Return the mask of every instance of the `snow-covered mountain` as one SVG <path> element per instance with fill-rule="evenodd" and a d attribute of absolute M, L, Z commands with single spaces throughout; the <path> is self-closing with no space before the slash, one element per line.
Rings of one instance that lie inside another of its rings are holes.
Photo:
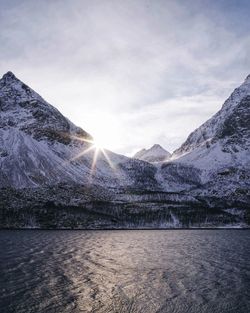
<path fill-rule="evenodd" d="M 131 161 L 129 158 L 104 150 L 97 151 L 93 143 L 93 139 L 87 132 L 76 126 L 71 122 L 33 90 L 15 77 L 13 73 L 7 72 L 0 81 L 0 170 L 0 187 L 8 186 L 18 188 L 38 187 L 48 185 L 53 185 L 64 182 L 69 183 L 85 184 L 90 182 L 97 185 L 114 186 L 133 185 L 143 172 L 145 167 L 150 167 L 145 163 L 135 160 Z"/>
<path fill-rule="evenodd" d="M 151 148 L 147 149 L 143 149 L 137 152 L 133 157 L 133 158 L 138 159 L 149 162 L 153 163 L 158 162 L 162 162 L 166 161 L 170 158 L 171 154 L 160 145 L 158 144 L 154 144 Z"/>
<path fill-rule="evenodd" d="M 220 110 L 210 119 L 189 135 L 187 139 L 182 145 L 182 146 L 173 153 L 172 160 L 194 166 L 202 170 L 206 173 L 206 178 L 209 179 L 209 174 L 212 174 L 220 169 L 230 167 L 240 167 L 249 168 L 250 164 L 250 153 L 249 155 L 250 146 L 250 74 L 240 87 L 236 88 L 230 96 L 225 102 Z"/>
<path fill-rule="evenodd" d="M 164 188 L 168 190 L 179 191 L 191 187 L 193 194 L 226 197 L 233 199 L 239 199 L 238 191 L 248 196 L 250 188 L 250 76 L 248 76 L 240 87 L 236 88 L 217 113 L 210 119 L 189 135 L 187 139 L 180 148 L 174 152 L 169 162 L 163 165 L 158 172 L 158 176 L 163 182 Z M 248 203 L 250 199 L 244 198 Z"/>
<path fill-rule="evenodd" d="M 92 137 L 87 132 L 76 126 L 28 86 L 15 77 L 13 73 L 7 72 L 0 81 L 0 227 L 90 228 L 151 227 L 214 227 L 227 225 L 240 226 L 250 225 L 250 201 L 249 197 L 250 183 L 249 161 L 250 143 L 250 75 L 241 86 L 234 91 L 218 113 L 191 134 L 186 141 L 172 156 L 158 144 L 149 149 L 138 152 L 133 159 L 105 150 L 99 150 L 94 146 Z"/>

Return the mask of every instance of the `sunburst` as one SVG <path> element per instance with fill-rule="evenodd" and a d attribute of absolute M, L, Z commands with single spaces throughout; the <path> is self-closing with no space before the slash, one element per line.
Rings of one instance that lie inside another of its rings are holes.
<path fill-rule="evenodd" d="M 98 160 L 99 155 L 103 155 L 105 159 L 109 165 L 116 175 L 117 177 L 117 173 L 116 168 L 114 164 L 111 160 L 108 154 L 100 143 L 93 140 L 88 139 L 81 137 L 75 136 L 71 136 L 71 139 L 87 143 L 89 146 L 69 160 L 68 162 L 71 162 L 76 160 L 87 154 L 94 152 L 91 167 L 90 173 L 90 177 L 91 179 L 96 169 L 96 165 Z"/>

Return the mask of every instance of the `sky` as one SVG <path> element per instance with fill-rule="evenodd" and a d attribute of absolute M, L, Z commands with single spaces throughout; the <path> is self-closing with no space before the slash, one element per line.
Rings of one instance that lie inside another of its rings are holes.
<path fill-rule="evenodd" d="M 179 147 L 191 132 L 218 111 L 233 89 L 241 84 L 250 72 L 250 0 L 150 0 L 0 0 L 0 77 L 9 70 L 32 88 L 73 122 L 91 134 L 100 145 L 115 152 L 130 155 L 143 148 L 148 148 L 154 144 L 161 144 L 165 149 L 172 151 Z"/>

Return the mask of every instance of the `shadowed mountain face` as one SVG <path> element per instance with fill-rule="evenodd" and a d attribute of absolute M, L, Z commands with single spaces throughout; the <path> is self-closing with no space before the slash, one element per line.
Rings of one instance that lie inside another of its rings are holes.
<path fill-rule="evenodd" d="M 0 81 L 0 227 L 90 228 L 151 227 L 186 227 L 195 226 L 214 227 L 227 225 L 244 226 L 249 225 L 249 166 L 250 118 L 249 114 L 250 94 L 250 77 L 238 88 L 234 91 L 218 113 L 191 134 L 186 141 L 172 156 L 158 144 L 149 149 L 140 151 L 131 159 L 106 150 L 99 150 L 94 146 L 92 137 L 87 132 L 76 126 L 29 87 L 15 77 L 13 73 L 7 72 Z"/>
<path fill-rule="evenodd" d="M 231 114 L 227 116 L 224 122 L 218 130 L 215 135 L 214 141 L 219 140 L 225 139 L 225 146 L 230 145 L 235 147 L 235 152 L 237 152 L 237 146 L 242 147 L 242 149 L 248 150 L 250 144 L 249 140 L 250 136 L 250 94 L 242 99 L 238 105 L 234 108 Z"/>

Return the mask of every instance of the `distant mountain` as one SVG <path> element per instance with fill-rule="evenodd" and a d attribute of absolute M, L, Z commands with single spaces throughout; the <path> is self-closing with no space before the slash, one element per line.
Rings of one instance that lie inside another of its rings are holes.
<path fill-rule="evenodd" d="M 159 145 L 155 145 L 148 150 L 144 149 L 131 158 L 116 154 L 110 151 L 97 149 L 90 134 L 73 124 L 56 109 L 9 71 L 0 81 L 0 228 L 20 228 L 24 227 L 47 228 L 130 228 L 205 227 L 250 227 L 250 166 L 249 162 L 250 148 L 250 75 L 241 86 L 234 91 L 218 113 L 191 134 L 183 145 L 171 155 Z"/>
<path fill-rule="evenodd" d="M 133 158 L 138 159 L 149 162 L 153 163 L 156 162 L 163 162 L 169 159 L 171 155 L 170 153 L 161 146 L 158 144 L 156 144 L 151 147 L 152 148 L 147 149 L 143 149 L 139 151 L 135 154 Z"/>

